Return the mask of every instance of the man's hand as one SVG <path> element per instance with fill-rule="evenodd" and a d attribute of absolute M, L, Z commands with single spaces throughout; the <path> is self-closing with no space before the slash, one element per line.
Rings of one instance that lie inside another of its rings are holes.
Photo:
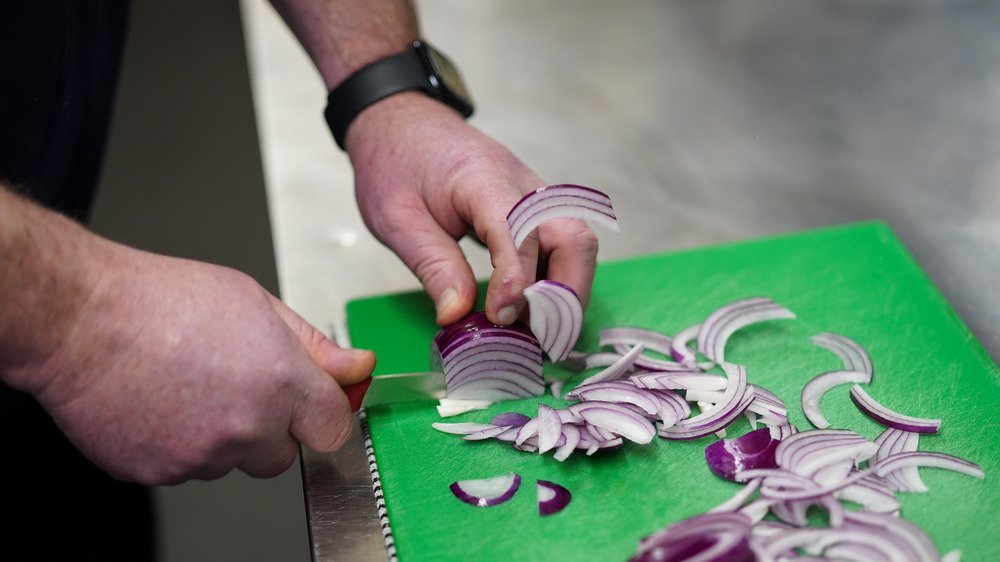
<path fill-rule="evenodd" d="M 573 287 L 586 307 L 593 279 L 598 244 L 596 236 L 581 220 L 565 219 L 552 220 L 538 228 L 538 236 L 527 239 L 519 250 L 515 249 L 505 217 L 521 196 L 546 184 L 500 144 L 466 123 L 456 111 L 416 91 L 388 97 L 364 110 L 349 127 L 345 142 L 355 170 L 357 197 L 361 212 L 369 229 L 404 261 L 417 276 L 437 306 L 437 322 L 443 326 L 458 320 L 475 306 L 476 282 L 457 241 L 471 230 L 487 245 L 494 269 L 488 286 L 485 311 L 495 323 L 508 324 L 517 318 L 524 306 L 523 289 L 535 281 L 540 260 L 545 263 L 546 277 Z"/>
<path fill-rule="evenodd" d="M 341 387 L 365 379 L 375 366 L 372 352 L 339 348 L 247 276 L 232 269 L 141 252 L 101 239 L 60 216 L 14 198 L 0 188 L 1 218 L 7 219 L 0 229 L 0 249 L 4 270 L 0 277 L 4 310 L 8 313 L 0 327 L 0 374 L 8 384 L 35 395 L 72 442 L 90 459 L 116 477 L 146 484 L 166 484 L 219 477 L 236 468 L 258 478 L 277 475 L 294 463 L 299 443 L 320 451 L 331 451 L 343 443 L 351 429 L 350 407 Z"/>

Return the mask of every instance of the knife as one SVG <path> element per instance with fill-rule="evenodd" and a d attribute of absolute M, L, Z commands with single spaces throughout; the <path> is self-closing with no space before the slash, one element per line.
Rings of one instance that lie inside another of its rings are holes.
<path fill-rule="evenodd" d="M 446 397 L 444 374 L 439 371 L 403 373 L 377 375 L 360 382 L 342 388 L 349 398 L 353 413 L 362 408 L 388 404 L 419 401 L 435 401 Z"/>

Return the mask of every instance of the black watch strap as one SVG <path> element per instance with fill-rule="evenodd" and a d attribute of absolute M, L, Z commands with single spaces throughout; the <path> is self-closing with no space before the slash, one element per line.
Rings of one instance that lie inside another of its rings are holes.
<path fill-rule="evenodd" d="M 368 106 L 386 97 L 402 91 L 417 89 L 432 93 L 432 86 L 423 62 L 415 49 L 411 48 L 403 52 L 377 61 L 364 67 L 352 75 L 330 93 L 324 115 L 339 147 L 343 150 L 347 128 L 356 116 Z"/>

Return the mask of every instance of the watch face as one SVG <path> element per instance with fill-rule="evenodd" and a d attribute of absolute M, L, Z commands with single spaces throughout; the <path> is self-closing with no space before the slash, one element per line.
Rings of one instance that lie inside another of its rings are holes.
<path fill-rule="evenodd" d="M 425 58 L 431 66 L 432 73 L 431 77 L 432 85 L 441 89 L 444 96 L 451 98 L 448 101 L 454 104 L 460 105 L 459 110 L 466 116 L 471 114 L 473 105 L 471 97 L 457 69 L 448 58 L 425 43 L 421 43 L 421 51 L 425 54 Z M 436 79 L 440 80 L 440 84 L 433 84 Z"/>

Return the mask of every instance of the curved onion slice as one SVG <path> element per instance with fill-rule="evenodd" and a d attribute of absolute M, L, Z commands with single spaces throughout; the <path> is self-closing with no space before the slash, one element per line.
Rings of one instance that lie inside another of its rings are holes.
<path fill-rule="evenodd" d="M 698 334 L 697 344 L 699 352 L 717 363 L 725 362 L 724 353 L 726 344 L 731 335 L 737 331 L 752 324 L 777 319 L 794 319 L 796 315 L 786 308 L 767 298 L 760 297 L 740 300 L 723 306 L 711 313 L 707 319 L 703 322 Z"/>
<path fill-rule="evenodd" d="M 950 455 L 942 453 L 916 451 L 894 454 L 879 462 L 873 467 L 875 474 L 879 476 L 884 476 L 896 470 L 907 467 L 923 467 L 942 468 L 969 475 L 980 479 L 984 478 L 984 472 L 979 466 L 966 460 Z"/>
<path fill-rule="evenodd" d="M 886 426 L 917 433 L 937 433 L 942 420 L 918 418 L 900 414 L 884 406 L 875 400 L 859 385 L 855 384 L 851 389 L 850 394 L 852 399 L 861 411 L 874 420 Z"/>
<path fill-rule="evenodd" d="M 551 481 L 543 480 L 537 480 L 536 489 L 538 510 L 540 516 L 547 516 L 557 513 L 565 508 L 571 500 L 572 496 L 570 492 L 564 487 Z"/>
<path fill-rule="evenodd" d="M 612 364 L 601 371 L 587 378 L 580 383 L 576 388 L 599 382 L 619 379 L 627 373 L 644 349 L 644 344 L 638 343 L 627 353 L 623 355 Z"/>
<path fill-rule="evenodd" d="M 725 513 L 702 514 L 674 524 L 642 539 L 636 553 L 628 562 L 678 561 L 691 560 L 748 562 L 756 559 L 750 547 L 751 520 L 742 513 Z"/>
<path fill-rule="evenodd" d="M 871 359 L 866 351 L 856 342 L 846 337 L 834 333 L 824 332 L 813 337 L 811 341 L 816 345 L 834 353 L 842 362 L 846 371 L 854 371 L 866 373 L 869 377 L 869 382 L 874 371 Z"/>
<path fill-rule="evenodd" d="M 775 459 L 775 451 L 780 441 L 772 436 L 770 428 L 762 428 L 747 433 L 738 438 L 718 440 L 705 448 L 705 455 L 708 465 L 712 472 L 724 479 L 735 481 L 738 474 L 745 469 L 773 468 L 777 466 Z"/>
<path fill-rule="evenodd" d="M 894 454 L 904 452 L 912 452 L 918 450 L 920 433 L 908 432 L 893 428 L 888 428 L 874 441 L 879 447 L 873 460 L 877 463 Z M 920 477 L 917 467 L 911 466 L 894 471 L 885 475 L 885 479 L 888 485 L 895 490 L 922 493 L 929 490 Z"/>
<path fill-rule="evenodd" d="M 548 280 L 541 280 L 524 289 L 523 293 L 527 301 L 530 312 L 530 328 L 538 339 L 542 348 L 555 363 L 566 358 L 578 339 L 583 321 L 583 310 L 577 294 L 569 287 L 559 282 Z"/>
<path fill-rule="evenodd" d="M 471 480 L 457 481 L 451 484 L 450 488 L 455 497 L 464 502 L 479 507 L 489 507 L 501 504 L 509 500 L 514 496 L 520 485 L 521 479 L 520 474 L 510 473 L 490 478 Z"/>
<path fill-rule="evenodd" d="M 519 247 L 532 231 L 545 221 L 559 217 L 578 218 L 603 227 L 614 233 L 621 232 L 609 197 L 602 192 L 591 188 L 570 184 L 560 184 L 541 188 L 524 196 L 508 213 L 507 220 L 516 247 Z"/>
<path fill-rule="evenodd" d="M 820 410 L 820 405 L 823 395 L 828 391 L 836 386 L 851 383 L 869 383 L 871 379 L 870 373 L 849 370 L 845 371 L 834 371 L 821 374 L 810 380 L 803 388 L 801 394 L 801 402 L 804 415 L 816 427 L 820 429 L 827 429 L 831 425 L 822 414 Z"/>

